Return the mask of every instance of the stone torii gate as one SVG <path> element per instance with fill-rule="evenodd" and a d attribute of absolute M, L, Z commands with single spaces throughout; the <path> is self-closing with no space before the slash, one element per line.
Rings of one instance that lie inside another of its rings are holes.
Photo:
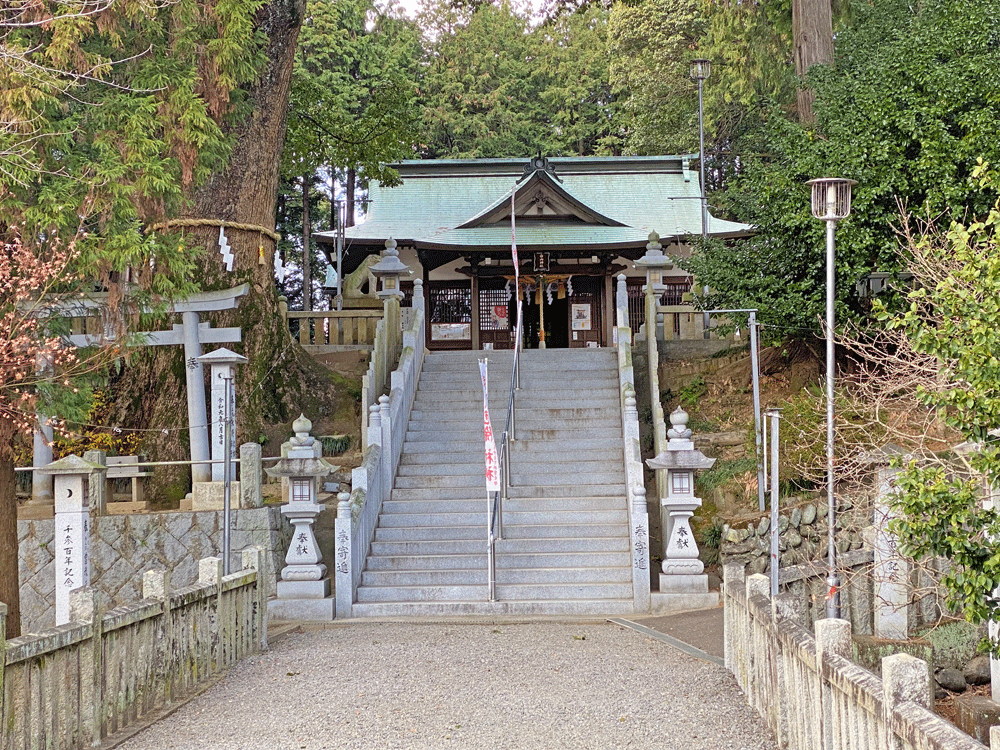
<path fill-rule="evenodd" d="M 145 338 L 141 345 L 152 346 L 184 345 L 184 350 L 191 460 L 198 463 L 192 463 L 192 482 L 211 482 L 209 426 L 206 404 L 206 392 L 202 364 L 198 358 L 203 354 L 202 344 L 237 343 L 241 341 L 241 329 L 236 327 L 212 329 L 209 322 L 200 322 L 201 313 L 235 309 L 239 299 L 247 294 L 250 285 L 242 284 L 232 289 L 197 293 L 168 306 L 166 314 L 181 314 L 182 324 L 174 324 L 171 330 L 138 333 Z M 46 416 L 38 414 L 33 449 L 32 505 L 48 504 L 53 501 L 52 476 L 41 473 L 39 469 L 52 463 L 52 429 Z M 54 307 L 69 316 L 75 317 L 104 305 L 100 294 L 90 298 L 68 301 Z M 70 343 L 79 347 L 104 345 L 115 339 L 107 332 L 99 334 L 75 334 L 68 337 Z"/>

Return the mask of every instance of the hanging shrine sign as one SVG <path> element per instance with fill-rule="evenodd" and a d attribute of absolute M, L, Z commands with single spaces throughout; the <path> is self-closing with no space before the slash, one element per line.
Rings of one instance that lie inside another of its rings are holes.
<path fill-rule="evenodd" d="M 488 402 L 488 360 L 479 360 L 479 362 L 483 391 L 483 407 L 485 454 L 485 475 L 487 492 L 500 491 L 500 474 L 498 456 L 490 420 Z"/>

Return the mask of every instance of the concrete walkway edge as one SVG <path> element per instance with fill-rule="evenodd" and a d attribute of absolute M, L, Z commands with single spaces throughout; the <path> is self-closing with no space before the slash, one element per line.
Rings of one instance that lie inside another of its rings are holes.
<path fill-rule="evenodd" d="M 676 638 L 623 618 L 608 618 L 609 622 L 632 629 L 649 637 L 668 644 L 680 651 L 695 658 L 725 667 L 724 659 L 707 653 Z"/>

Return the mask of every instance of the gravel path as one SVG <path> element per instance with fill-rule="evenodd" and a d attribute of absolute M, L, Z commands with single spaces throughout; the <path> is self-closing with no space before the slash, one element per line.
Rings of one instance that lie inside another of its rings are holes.
<path fill-rule="evenodd" d="M 348 623 L 325 630 L 287 635 L 268 652 L 241 663 L 213 688 L 120 746 L 121 750 L 157 750 L 164 748 L 307 750 L 354 748 L 369 750 L 438 748 L 542 750 L 560 748 L 607 750 L 626 748 L 657 750 L 774 750 L 776 745 L 725 669 L 676 652 L 666 644 L 609 622 L 470 624 L 462 623 Z"/>

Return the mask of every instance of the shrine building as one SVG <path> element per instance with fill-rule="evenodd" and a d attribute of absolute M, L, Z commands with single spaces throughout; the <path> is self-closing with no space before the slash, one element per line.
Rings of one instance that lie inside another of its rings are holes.
<path fill-rule="evenodd" d="M 688 156 L 538 158 L 526 159 L 416 160 L 394 164 L 402 183 L 394 187 L 372 186 L 366 220 L 345 230 L 342 271 L 356 281 L 384 250 L 388 239 L 397 242 L 400 260 L 424 280 L 429 349 L 499 349 L 512 347 L 516 318 L 516 294 L 524 299 L 524 348 L 535 348 L 543 338 L 547 348 L 612 346 L 614 319 L 613 281 L 618 274 L 626 274 L 633 329 L 641 323 L 645 270 L 634 263 L 645 254 L 650 232 L 658 233 L 665 254 L 677 258 L 690 254 L 684 239 L 702 234 L 699 177 Z M 660 304 L 684 306 L 693 287 L 692 277 L 675 265 L 665 273 L 666 288 Z M 750 234 L 750 226 L 707 216 L 707 235 L 731 240 Z M 367 284 L 345 285 L 344 308 L 362 306 Z M 336 261 L 335 232 L 323 232 L 316 237 L 333 265 Z M 512 253 L 512 204 L 520 271 L 520 289 L 516 289 Z M 402 288 L 412 295 L 412 280 Z"/>

